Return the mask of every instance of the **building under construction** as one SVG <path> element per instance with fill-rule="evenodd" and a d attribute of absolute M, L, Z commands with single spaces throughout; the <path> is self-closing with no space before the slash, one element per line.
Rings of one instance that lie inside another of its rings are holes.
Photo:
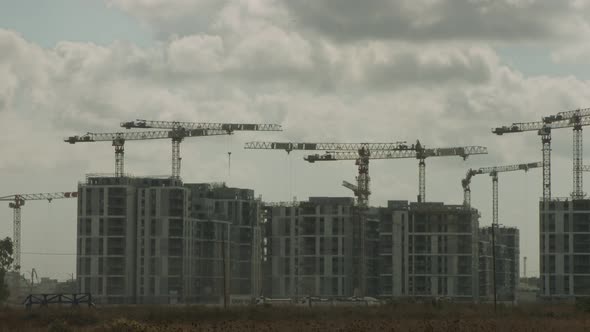
<path fill-rule="evenodd" d="M 478 273 L 479 262 L 478 233 L 479 213 L 474 209 L 440 203 L 409 203 L 405 201 L 388 201 L 388 208 L 381 208 L 380 250 L 381 264 L 380 269 L 381 297 L 401 297 L 424 298 L 443 297 L 469 301 L 477 301 L 479 296 Z"/>
<path fill-rule="evenodd" d="M 226 295 L 254 298 L 260 294 L 261 252 L 261 236 L 260 223 L 262 210 L 259 200 L 255 199 L 253 190 L 227 187 L 223 184 L 186 184 L 189 191 L 189 219 L 190 227 L 187 231 L 187 255 L 185 265 L 186 300 L 190 303 L 221 303 Z"/>
<path fill-rule="evenodd" d="M 311 197 L 309 201 L 288 203 L 267 204 L 265 208 L 264 237 L 264 282 L 263 295 L 271 297 L 293 297 L 310 296 L 333 297 L 348 297 L 362 293 L 362 278 L 366 278 L 364 284 L 368 285 L 365 295 L 374 295 L 378 290 L 377 269 L 378 257 L 376 253 L 378 246 L 378 217 L 369 215 L 366 219 L 366 232 L 365 257 L 361 257 L 358 220 L 356 216 L 353 198 L 341 197 Z M 364 262 L 366 269 L 361 272 L 361 266 Z"/>
<path fill-rule="evenodd" d="M 99 176 L 89 176 L 85 183 L 79 184 L 77 268 L 80 292 L 90 292 L 97 303 L 123 304 L 220 303 L 225 294 L 238 294 L 253 297 L 258 296 L 259 280 L 259 204 L 251 190 L 227 188 L 223 185 L 183 185 L 180 180 L 168 178 L 142 178 Z M 224 275 L 224 261 L 230 272 Z M 224 288 L 224 279 L 229 286 Z"/>
<path fill-rule="evenodd" d="M 479 242 L 479 293 L 481 301 L 492 301 L 494 296 L 493 277 L 495 268 L 496 282 L 496 296 L 498 301 L 506 301 L 517 302 L 517 288 L 519 284 L 519 260 L 520 256 L 519 243 L 519 229 L 512 227 L 496 227 L 494 237 L 492 240 L 492 226 L 480 227 Z M 494 243 L 495 252 L 491 251 Z M 495 255 L 495 267 L 493 260 Z"/>
<path fill-rule="evenodd" d="M 78 208 L 78 257 L 77 264 L 80 292 L 91 292 L 97 303 L 161 304 L 176 303 L 220 304 L 231 297 L 251 299 L 260 295 L 277 298 L 310 296 L 329 297 L 371 296 L 390 298 L 424 298 L 443 297 L 474 302 L 489 295 L 489 271 L 485 269 L 488 250 L 482 247 L 486 240 L 486 230 L 478 231 L 479 213 L 471 208 L 440 203 L 410 203 L 406 201 L 390 201 L 387 208 L 370 208 L 359 210 L 352 197 L 311 197 L 308 201 L 262 205 L 252 190 L 227 187 L 223 184 L 185 184 L 172 178 L 146 178 L 90 176 L 79 187 Z M 513 292 L 518 273 L 518 230 L 501 228 L 498 238 L 498 293 L 506 299 Z"/>
<path fill-rule="evenodd" d="M 584 199 L 573 200 L 569 199 L 553 199 L 540 202 L 540 242 L 541 252 L 540 256 L 541 278 L 541 296 L 545 298 L 558 299 L 565 299 L 579 297 L 590 296 L 590 200 Z"/>
<path fill-rule="evenodd" d="M 410 203 L 406 201 L 389 201 L 387 208 L 370 208 L 365 213 L 366 225 L 364 243 L 365 252 L 363 258 L 353 198 L 311 197 L 310 201 L 269 205 L 265 209 L 266 215 L 263 229 L 265 233 L 264 294 L 270 297 L 298 297 L 302 296 L 345 297 L 362 294 L 363 279 L 366 286 L 364 295 L 386 298 L 425 298 L 444 297 L 467 301 L 479 301 L 479 213 L 474 209 L 440 203 Z"/>
<path fill-rule="evenodd" d="M 143 303 L 169 303 L 171 297 L 177 298 L 182 292 L 181 278 L 182 274 L 183 236 L 182 228 L 186 220 L 184 196 L 186 191 L 180 181 L 171 179 L 89 176 L 85 183 L 79 185 L 78 210 L 78 226 L 77 269 L 80 291 L 92 293 L 96 303 L 114 303 L 118 304 Z"/>

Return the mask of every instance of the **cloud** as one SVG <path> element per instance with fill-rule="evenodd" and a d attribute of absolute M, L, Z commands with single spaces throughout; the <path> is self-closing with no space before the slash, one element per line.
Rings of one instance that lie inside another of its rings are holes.
<path fill-rule="evenodd" d="M 383 0 L 369 0 L 360 2 L 352 0 L 330 0 L 318 1 L 310 0 L 292 1 L 284 0 L 283 4 L 287 7 L 300 27 L 305 28 L 338 41 L 348 41 L 381 39 L 424 41 L 443 40 L 479 40 L 516 42 L 520 41 L 539 41 L 556 40 L 562 38 L 581 38 L 584 31 L 588 31 L 588 6 L 580 1 L 524 0 L 462 0 L 458 1 L 442 0 L 405 0 L 401 1 Z"/>
<path fill-rule="evenodd" d="M 218 36 L 200 35 L 183 37 L 172 42 L 168 48 L 168 58 L 170 62 L 171 70 L 180 73 L 213 73 L 221 71 L 223 64 L 224 48 L 222 39 Z"/>
<path fill-rule="evenodd" d="M 165 40 L 174 35 L 183 36 L 218 31 L 249 32 L 254 28 L 270 24 L 282 27 L 294 28 L 341 42 L 353 42 L 361 40 L 396 40 L 422 42 L 441 40 L 470 41 L 531 42 L 541 42 L 577 39 L 582 40 L 589 29 L 590 6 L 586 0 L 457 0 L 368 0 L 360 2 L 353 0 L 302 0 L 298 1 L 280 0 L 195 0 L 107 0 L 109 5 L 120 9 L 138 19 L 154 32 L 156 37 Z"/>
<path fill-rule="evenodd" d="M 229 1 L 225 0 L 106 0 L 108 5 L 118 8 L 136 17 L 145 25 L 153 30 L 159 38 L 167 39 L 171 34 L 184 35 L 206 31 L 215 15 Z"/>
<path fill-rule="evenodd" d="M 581 44 L 569 45 L 561 48 L 551 53 L 551 58 L 555 63 L 562 64 L 586 64 L 590 63 L 589 59 L 590 57 L 590 45 L 586 43 L 579 43 Z"/>
<path fill-rule="evenodd" d="M 121 42 L 102 47 L 89 43 L 61 42 L 53 49 L 42 49 L 10 31 L 0 31 L 0 43 L 16 50 L 4 57 L 0 69 L 14 74 L 2 76 L 8 83 L 2 85 L 4 103 L 15 104 L 5 110 L 22 109 L 23 117 L 39 117 L 61 132 L 113 131 L 119 122 L 139 117 L 148 118 L 221 121 L 225 118 L 262 121 L 286 121 L 291 138 L 304 139 L 316 136 L 319 131 L 331 139 L 359 139 L 377 133 L 386 138 L 393 125 L 398 126 L 394 140 L 419 138 L 439 144 L 452 144 L 457 130 L 463 130 L 466 137 L 484 137 L 493 126 L 540 116 L 539 112 L 550 113 L 581 106 L 588 97 L 588 83 L 574 78 L 527 77 L 503 65 L 494 50 L 489 47 L 456 43 L 432 43 L 428 45 L 387 41 L 341 45 L 274 27 L 240 40 L 209 34 L 201 34 L 175 38 L 146 49 Z M 444 125 L 440 131 L 407 129 L 419 127 L 422 121 Z M 333 134 L 321 130 L 324 123 L 336 123 Z M 358 130 L 358 124 L 367 118 L 370 129 Z M 390 125 L 378 119 L 396 119 Z"/>

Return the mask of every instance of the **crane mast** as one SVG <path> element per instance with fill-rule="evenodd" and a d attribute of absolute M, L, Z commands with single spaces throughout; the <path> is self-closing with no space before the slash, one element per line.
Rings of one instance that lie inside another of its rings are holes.
<path fill-rule="evenodd" d="M 582 127 L 590 125 L 590 109 L 580 109 L 572 111 L 561 112 L 556 115 L 545 117 L 541 121 L 521 123 L 513 123 L 512 125 L 499 127 L 492 129 L 493 133 L 499 135 L 532 131 L 536 131 L 541 138 L 542 147 L 543 177 L 543 200 L 548 202 L 551 198 L 551 131 L 554 129 L 569 128 L 573 128 L 573 191 L 571 195 L 573 199 L 579 199 L 584 197 L 582 185 L 582 164 L 583 160 L 582 139 Z"/>
<path fill-rule="evenodd" d="M 14 252 L 14 262 L 15 270 L 19 270 L 21 266 L 21 246 L 22 248 L 21 239 L 21 209 L 25 204 L 26 201 L 42 200 L 46 200 L 50 203 L 55 199 L 77 198 L 78 194 L 77 192 L 59 192 L 55 193 L 22 194 L 11 195 L 0 197 L 0 201 L 5 201 L 9 202 L 9 207 L 13 209 L 13 230 Z"/>
<path fill-rule="evenodd" d="M 277 124 L 260 124 L 238 123 L 217 123 L 195 122 L 165 121 L 137 120 L 136 121 L 122 122 L 121 127 L 128 129 L 134 128 L 147 129 L 165 129 L 172 130 L 173 135 L 172 140 L 172 154 L 171 158 L 172 172 L 172 177 L 176 179 L 180 178 L 181 161 L 180 152 L 180 144 L 186 136 L 182 133 L 196 131 L 200 131 L 221 132 L 230 135 L 237 131 L 282 131 L 282 126 Z"/>

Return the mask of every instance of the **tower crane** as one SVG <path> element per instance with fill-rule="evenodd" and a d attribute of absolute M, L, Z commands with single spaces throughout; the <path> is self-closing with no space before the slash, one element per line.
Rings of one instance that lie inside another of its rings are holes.
<path fill-rule="evenodd" d="M 464 193 L 464 199 L 463 204 L 467 207 L 471 207 L 471 192 L 470 188 L 471 180 L 475 175 L 484 174 L 490 174 L 493 182 L 493 221 L 497 223 L 498 217 L 498 173 L 517 171 L 521 170 L 526 172 L 530 169 L 542 167 L 542 162 L 534 162 L 532 163 L 527 163 L 504 166 L 486 167 L 475 169 L 470 169 L 468 170 L 465 178 L 461 180 Z"/>
<path fill-rule="evenodd" d="M 0 201 L 9 201 L 9 207 L 13 209 L 13 230 L 14 252 L 14 262 L 15 270 L 19 270 L 21 266 L 21 208 L 25 205 L 25 201 L 46 200 L 50 203 L 55 199 L 61 199 L 74 198 L 78 197 L 78 192 L 58 192 L 56 193 L 48 193 L 26 194 L 17 194 L 0 197 Z"/>
<path fill-rule="evenodd" d="M 380 152 L 379 155 L 390 154 L 394 151 L 399 155 L 410 157 L 415 155 L 416 145 L 408 146 L 405 141 L 400 141 L 389 143 L 307 143 L 285 142 L 249 142 L 245 144 L 245 149 L 280 150 L 284 150 L 289 153 L 296 150 L 303 151 L 321 150 L 329 153 L 321 156 L 319 154 L 307 156 L 303 158 L 309 162 L 321 161 L 323 157 L 328 160 L 332 160 L 331 158 L 346 154 L 351 160 L 355 160 L 358 167 L 359 174 L 357 178 L 357 189 L 355 193 L 357 196 L 357 203 L 360 207 L 364 207 L 368 206 L 368 199 L 370 194 L 369 187 L 370 178 L 369 175 L 369 161 L 372 153 Z M 337 151 L 331 153 L 328 151 Z"/>
<path fill-rule="evenodd" d="M 582 199 L 585 195 L 583 191 L 583 144 L 581 119 L 586 116 L 590 116 L 590 108 L 585 109 L 579 109 L 570 111 L 560 112 L 555 115 L 545 117 L 543 120 L 548 123 L 558 121 L 570 119 L 573 123 L 573 187 L 572 198 Z"/>
<path fill-rule="evenodd" d="M 215 123 L 193 122 L 165 121 L 137 120 L 136 121 L 122 122 L 121 127 L 128 129 L 135 128 L 148 129 L 146 128 L 157 129 L 168 129 L 174 132 L 188 132 L 196 130 L 206 130 L 212 132 L 223 132 L 230 134 L 236 131 L 282 131 L 282 126 L 277 124 L 255 124 L 233 123 Z M 175 135 L 172 139 L 172 177 L 178 179 L 180 176 L 180 165 L 181 161 L 180 154 L 180 144 L 185 137 L 181 135 Z"/>
<path fill-rule="evenodd" d="M 590 109 L 579 109 L 577 110 L 558 113 L 557 115 L 545 117 L 541 121 L 521 123 L 513 123 L 512 125 L 499 127 L 492 129 L 493 133 L 499 135 L 532 131 L 536 131 L 541 138 L 543 156 L 542 160 L 543 168 L 543 200 L 547 201 L 551 199 L 551 131 L 554 129 L 569 128 L 573 128 L 574 132 L 573 139 L 573 150 L 574 154 L 573 159 L 573 175 L 574 189 L 572 195 L 573 200 L 583 198 L 584 194 L 582 188 L 582 127 L 590 125 Z"/>
<path fill-rule="evenodd" d="M 413 145 L 410 149 L 397 151 L 393 150 L 378 150 L 367 154 L 360 151 L 358 155 L 352 152 L 342 151 L 329 152 L 323 155 L 316 154 L 304 157 L 305 160 L 312 163 L 318 161 L 357 160 L 357 165 L 359 165 L 359 177 L 357 177 L 357 186 L 352 190 L 359 194 L 359 204 L 363 203 L 367 200 L 370 193 L 368 190 L 368 180 L 364 181 L 360 174 L 368 174 L 368 159 L 393 159 L 413 158 L 419 160 L 419 189 L 418 202 L 425 202 L 426 192 L 426 180 L 425 159 L 431 157 L 444 157 L 457 156 L 461 157 L 465 160 L 468 156 L 472 155 L 487 154 L 487 148 L 480 146 L 450 147 L 448 148 L 426 148 L 417 141 L 417 144 Z M 342 184 L 351 190 L 350 184 L 346 185 Z M 367 159 L 365 162 L 361 160 Z M 365 200 L 364 196 L 368 197 Z"/>
<path fill-rule="evenodd" d="M 188 129 L 179 128 L 168 131 L 163 130 L 159 131 L 143 131 L 129 132 L 107 133 L 89 133 L 79 136 L 71 136 L 63 140 L 69 144 L 92 142 L 111 142 L 115 149 L 115 174 L 118 178 L 124 176 L 124 145 L 126 141 L 137 140 L 170 139 L 174 142 L 179 142 L 187 137 L 195 137 L 219 135 L 228 135 L 227 131 L 219 130 L 195 129 Z M 173 150 L 172 167 L 172 176 L 178 179 L 180 172 L 180 163 L 179 150 Z"/>
<path fill-rule="evenodd" d="M 493 286 L 494 306 L 496 307 L 497 298 L 496 283 L 496 260 L 495 235 L 496 229 L 499 225 L 498 218 L 498 173 L 518 171 L 522 170 L 526 172 L 530 169 L 543 167 L 543 162 L 533 162 L 535 163 L 518 164 L 505 166 L 485 167 L 477 169 L 478 170 L 469 169 L 465 177 L 462 181 L 462 185 L 464 190 L 464 204 L 466 207 L 470 207 L 470 185 L 472 177 L 479 174 L 489 174 L 492 178 L 492 189 L 493 193 L 492 204 L 493 215 L 492 222 L 492 262 Z"/>

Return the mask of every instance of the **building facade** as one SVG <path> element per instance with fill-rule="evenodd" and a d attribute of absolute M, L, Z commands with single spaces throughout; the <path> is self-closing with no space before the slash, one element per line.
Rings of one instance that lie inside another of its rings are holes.
<path fill-rule="evenodd" d="M 380 209 L 379 250 L 379 256 L 380 260 L 379 269 L 379 281 L 380 289 L 379 296 L 389 298 L 400 297 L 407 296 L 407 282 L 408 278 L 406 266 L 407 260 L 405 257 L 408 251 L 406 233 L 409 216 L 409 210 L 408 201 L 388 201 L 388 207 Z"/>
<path fill-rule="evenodd" d="M 226 295 L 254 298 L 260 295 L 261 279 L 261 267 L 260 263 L 262 246 L 260 223 L 262 213 L 260 200 L 255 198 L 253 190 L 227 187 L 223 184 L 188 184 L 189 196 L 189 211 L 190 227 L 187 231 L 189 239 L 186 276 L 187 296 L 191 303 L 220 303 Z"/>
<path fill-rule="evenodd" d="M 540 257 L 541 279 L 541 297 L 548 299 L 564 299 L 590 296 L 590 200 L 554 199 L 546 202 L 540 201 Z"/>
<path fill-rule="evenodd" d="M 382 209 L 382 218 L 380 236 L 381 243 L 380 248 L 381 263 L 380 276 L 382 297 L 404 297 L 421 298 L 448 297 L 456 300 L 477 301 L 479 297 L 479 248 L 478 237 L 479 215 L 477 211 L 463 206 L 447 205 L 440 203 L 409 203 L 405 201 L 390 201 L 387 208 Z"/>
<path fill-rule="evenodd" d="M 136 199 L 137 195 L 135 179 L 107 177 L 88 177 L 86 182 L 79 185 L 77 235 L 77 274 L 80 291 L 92 293 L 96 303 L 113 303 L 120 304 L 133 303 L 137 302 L 135 282 L 137 277 L 135 256 L 136 246 Z"/>
<path fill-rule="evenodd" d="M 136 181 L 137 199 L 137 231 L 135 235 L 137 245 L 136 254 L 136 284 L 137 303 L 144 304 L 179 303 L 183 294 L 183 269 L 184 247 L 186 240 L 184 230 L 188 222 L 186 207 L 187 203 L 187 191 L 179 181 L 146 179 Z"/>
<path fill-rule="evenodd" d="M 339 297 L 352 296 L 354 292 L 353 278 L 353 212 L 354 200 L 350 198 L 312 197 L 308 201 L 282 204 L 268 204 L 265 208 L 264 239 L 265 243 L 264 250 L 265 281 L 264 294 L 270 297 L 295 297 L 306 296 Z"/>
<path fill-rule="evenodd" d="M 465 301 L 490 300 L 492 293 L 492 270 L 490 228 L 479 229 L 479 213 L 474 209 L 440 203 L 410 203 L 406 201 L 389 201 L 387 207 L 358 210 L 352 197 L 311 197 L 308 201 L 262 205 L 250 189 L 229 188 L 223 184 L 186 184 L 172 179 L 90 176 L 79 187 L 77 265 L 79 291 L 92 293 L 97 303 L 122 304 L 165 304 L 184 303 L 219 304 L 226 300 L 250 301 L 256 297 L 289 298 L 312 296 L 327 298 L 366 296 L 389 298 L 448 298 Z M 586 240 L 590 238 L 590 204 L 580 203 L 557 202 L 542 210 L 542 260 L 544 291 L 561 296 L 584 294 L 586 257 L 590 267 L 590 249 L 586 254 Z M 519 276 L 519 236 L 517 228 L 498 228 L 496 247 L 497 292 L 500 300 L 514 300 Z M 578 294 L 569 285 L 577 286 Z"/>
<path fill-rule="evenodd" d="M 184 184 L 180 181 L 169 178 L 141 178 L 98 176 L 90 176 L 79 186 L 78 213 L 77 269 L 80 292 L 91 292 L 97 303 L 128 304 L 220 303 L 226 294 L 254 298 L 260 294 L 260 267 L 261 247 L 260 224 L 260 201 L 254 198 L 254 191 L 245 189 L 228 188 L 223 184 Z"/>
<path fill-rule="evenodd" d="M 495 239 L 492 242 L 492 227 L 489 226 L 480 228 L 480 299 L 489 301 L 493 299 L 493 273 L 494 267 L 492 258 L 495 256 L 496 284 L 496 298 L 500 301 L 506 301 L 517 302 L 517 290 L 520 278 L 520 272 L 519 265 L 520 261 L 519 238 L 519 229 L 512 227 L 496 227 Z M 495 244 L 495 254 L 492 250 L 492 244 Z"/>

